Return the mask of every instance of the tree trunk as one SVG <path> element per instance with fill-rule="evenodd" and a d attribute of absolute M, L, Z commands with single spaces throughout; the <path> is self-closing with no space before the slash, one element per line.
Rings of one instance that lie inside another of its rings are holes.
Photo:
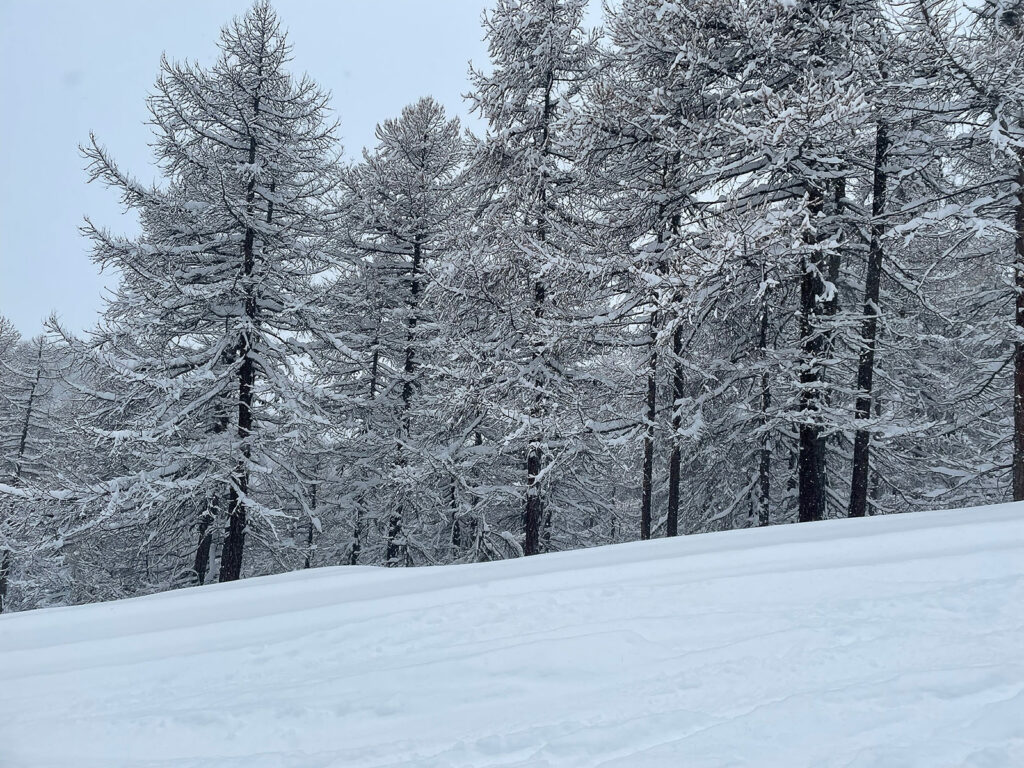
<path fill-rule="evenodd" d="M 27 399 L 25 413 L 19 436 L 18 448 L 14 474 L 15 485 L 20 482 L 23 472 L 23 467 L 34 404 L 42 373 L 43 338 L 39 337 L 36 365 L 36 369 Z"/>
<path fill-rule="evenodd" d="M 449 508 L 452 522 L 451 529 L 451 536 L 450 541 L 453 560 L 459 557 L 463 547 L 462 525 L 460 519 L 456 491 L 456 484 L 455 475 L 449 477 L 448 489 L 449 495 Z"/>
<path fill-rule="evenodd" d="M 219 578 L 221 582 L 237 580 L 241 575 L 244 541 L 247 522 L 245 499 L 248 493 L 251 444 L 253 391 L 256 374 L 255 363 L 252 356 L 252 334 L 258 326 L 258 305 L 252 278 L 255 268 L 254 242 L 255 232 L 250 222 L 254 213 L 256 180 L 254 176 L 249 179 L 246 191 L 246 224 L 243 240 L 243 287 L 245 294 L 245 328 L 240 332 L 238 352 L 242 360 L 238 378 L 238 421 L 237 432 L 241 445 L 241 459 L 236 465 L 232 482 L 230 486 L 228 507 L 229 525 L 222 549 Z M 264 33 L 260 38 L 260 44 L 256 91 L 253 100 L 253 114 L 258 117 L 261 107 L 260 85 L 262 81 L 264 48 L 266 40 Z M 255 167 L 257 152 L 256 136 L 249 134 L 248 163 L 250 170 Z M 268 199 L 266 221 L 269 226 L 273 218 L 273 201 Z M 275 183 L 270 182 L 271 193 L 275 190 Z"/>
<path fill-rule="evenodd" d="M 36 370 L 31 384 L 26 402 L 25 413 L 20 432 L 12 482 L 14 486 L 20 485 L 23 473 L 27 444 L 35 401 L 42 374 L 42 361 L 44 341 L 40 336 L 37 351 Z M 8 603 L 7 598 L 9 586 L 9 576 L 12 566 L 12 552 L 6 548 L 0 551 L 0 614 L 5 611 Z"/>
<path fill-rule="evenodd" d="M 823 520 L 825 508 L 825 445 L 818 420 L 821 411 L 823 378 L 822 357 L 826 350 L 826 338 L 820 327 L 821 300 L 825 290 L 821 271 L 825 268 L 818 245 L 821 238 L 814 232 L 810 232 L 804 237 L 812 252 L 802 259 L 800 332 L 802 357 L 799 374 L 801 422 L 799 426 L 798 473 L 798 515 L 801 522 Z M 820 215 L 823 209 L 822 190 L 811 187 L 810 192 L 809 211 L 812 227 L 820 226 Z"/>
<path fill-rule="evenodd" d="M 11 560 L 10 551 L 5 549 L 0 554 L 0 615 L 7 609 L 7 601 L 9 577 L 11 566 Z"/>
<path fill-rule="evenodd" d="M 542 467 L 542 450 L 537 441 L 533 441 L 528 449 L 527 464 L 527 479 L 525 517 L 524 555 L 534 555 L 540 553 L 540 538 L 543 514 L 543 504 L 539 484 L 539 479 Z"/>
<path fill-rule="evenodd" d="M 401 524 L 401 519 L 393 514 L 389 519 L 386 537 L 385 566 L 394 566 L 407 565 L 408 549 L 404 536 Z"/>
<path fill-rule="evenodd" d="M 1012 489 L 1014 502 L 1024 500 L 1024 341 L 1019 340 L 1024 333 L 1024 152 L 1020 152 L 1017 180 L 1017 200 L 1015 214 L 1015 323 L 1018 339 L 1014 347 L 1014 430 L 1012 468 Z"/>
<path fill-rule="evenodd" d="M 886 210 L 888 137 L 886 124 L 880 120 L 876 127 L 876 134 L 873 181 L 872 219 L 868 260 L 865 281 L 864 318 L 862 322 L 861 339 L 857 377 L 857 395 L 855 407 L 855 417 L 860 424 L 870 418 L 873 395 L 873 378 L 878 330 L 880 283 L 884 253 L 882 240 L 885 232 L 882 217 Z M 867 513 L 870 466 L 870 433 L 866 428 L 858 427 L 854 439 L 851 491 L 848 513 L 849 517 L 862 517 Z M 1022 305 L 1018 294 L 1018 323 L 1021 318 Z M 1021 278 L 1018 271 L 1018 286 Z M 1018 372 L 1022 368 L 1018 362 Z"/>
<path fill-rule="evenodd" d="M 196 575 L 197 585 L 203 585 L 207 576 L 212 542 L 212 527 L 216 517 L 217 509 L 217 500 L 214 500 L 210 508 L 205 509 L 200 516 L 198 524 L 198 540 L 193 569 Z"/>
<path fill-rule="evenodd" d="M 353 566 L 357 565 L 361 553 L 365 514 L 365 496 L 362 491 L 358 496 L 355 503 L 355 520 L 353 526 L 352 545 L 349 553 L 348 564 Z M 369 394 L 369 401 L 374 402 L 377 393 L 380 358 L 380 340 L 378 328 L 371 344 L 372 350 L 370 371 Z"/>
<path fill-rule="evenodd" d="M 248 441 L 252 426 L 252 392 L 255 375 L 254 364 L 247 352 L 239 374 L 238 436 L 242 443 L 242 459 L 236 467 L 228 496 L 228 508 L 229 524 L 222 550 L 219 579 L 220 583 L 240 579 L 247 518 L 245 499 L 248 492 L 249 478 L 248 462 L 251 457 L 251 447 Z"/>
<path fill-rule="evenodd" d="M 349 555 L 349 560 L 348 564 L 352 566 L 358 565 L 359 557 L 361 553 L 364 512 L 361 504 L 357 504 L 356 515 L 353 530 L 353 535 L 352 544 Z"/>
<path fill-rule="evenodd" d="M 318 484 L 312 482 L 310 507 L 311 513 L 307 531 L 306 551 L 303 568 L 310 569 L 313 560 L 314 546 L 315 526 L 313 520 L 317 507 Z"/>
<path fill-rule="evenodd" d="M 657 372 L 658 362 L 656 320 L 652 315 L 651 322 L 646 401 L 646 425 L 643 443 L 641 521 L 641 539 L 646 540 L 651 538 L 653 491 L 653 480 L 655 437 Z"/>
<path fill-rule="evenodd" d="M 526 464 L 527 480 L 524 516 L 524 556 L 538 554 L 541 550 L 541 530 L 543 525 L 544 509 L 540 479 L 543 466 L 543 434 L 534 434 L 528 447 Z M 552 95 L 554 72 L 550 69 L 546 74 L 541 125 L 541 155 L 546 163 L 550 150 L 551 124 L 554 117 Z M 547 233 L 547 170 L 543 165 L 538 185 L 538 207 L 536 218 L 537 240 L 545 244 Z M 540 322 L 544 316 L 544 307 L 546 299 L 546 287 L 543 279 L 537 279 L 534 284 L 534 317 L 538 322 L 534 334 L 540 333 Z M 545 411 L 542 392 L 542 382 L 536 380 L 537 391 L 531 420 L 543 418 Z M 535 342 L 534 363 L 543 354 L 536 348 L 544 346 Z"/>
<path fill-rule="evenodd" d="M 870 515 L 878 514 L 880 507 L 880 502 L 882 495 L 881 476 L 876 465 L 873 465 L 870 475 L 871 480 L 870 497 L 870 503 L 867 509 L 867 514 Z M 882 400 L 878 393 L 874 393 L 874 409 L 876 418 L 880 418 L 882 411 Z"/>
<path fill-rule="evenodd" d="M 408 440 L 411 434 L 411 406 L 414 389 L 415 355 L 415 335 L 417 324 L 417 312 L 420 289 L 420 272 L 422 257 L 421 239 L 418 235 L 414 240 L 410 285 L 410 294 L 407 304 L 409 312 L 406 322 L 407 338 L 404 358 L 402 396 L 402 413 L 399 438 L 396 445 L 397 467 L 404 467 L 406 463 L 404 443 Z M 407 490 L 403 487 L 400 491 L 401 495 L 399 502 L 388 522 L 386 565 L 405 564 L 408 558 L 408 549 L 403 537 L 405 510 L 404 495 Z"/>
<path fill-rule="evenodd" d="M 770 375 L 767 366 L 766 352 L 767 348 L 769 316 L 767 289 L 762 299 L 759 335 L 759 347 L 761 354 L 761 362 L 765 367 L 761 374 L 759 406 L 762 433 L 759 454 L 758 484 L 756 495 L 757 521 L 759 526 L 766 526 L 770 524 L 771 455 L 770 438 L 768 427 L 768 412 L 771 402 Z"/>
<path fill-rule="evenodd" d="M 543 461 L 543 447 L 540 434 L 535 434 L 528 448 L 526 465 L 527 477 L 524 523 L 524 555 L 535 555 L 541 552 L 541 532 L 544 514 L 540 483 Z M 534 285 L 535 316 L 539 321 L 543 316 L 543 310 L 546 293 L 544 283 L 538 279 Z M 544 411 L 543 398 L 540 389 L 541 383 L 537 381 L 538 391 L 535 396 L 535 403 L 531 419 L 542 419 Z M 535 351 L 534 362 L 542 355 Z"/>
<path fill-rule="evenodd" d="M 681 476 L 681 447 L 678 433 L 681 425 L 680 403 L 684 394 L 684 376 L 681 358 L 682 350 L 682 327 L 678 323 L 673 333 L 673 387 L 671 452 L 669 466 L 668 510 L 666 521 L 666 537 L 678 536 L 679 525 L 679 497 Z"/>
<path fill-rule="evenodd" d="M 255 231 L 251 226 L 246 226 L 243 243 L 243 273 L 246 296 L 245 306 L 246 328 L 242 331 L 239 341 L 239 353 L 242 359 L 238 377 L 238 419 L 237 434 L 241 444 L 241 459 L 236 466 L 229 492 L 228 514 L 229 524 L 223 546 L 220 567 L 219 582 L 238 580 L 241 574 L 245 532 L 247 524 L 247 512 L 245 503 L 249 482 L 249 462 L 251 458 L 251 445 L 253 390 L 256 372 L 255 365 L 252 355 L 252 340 L 250 336 L 258 321 L 258 308 L 252 278 L 255 267 L 254 245 Z M 247 215 L 252 216 L 255 200 L 255 178 L 250 178 L 247 189 Z M 249 147 L 249 165 L 254 165 L 256 157 L 256 140 L 251 136 Z M 272 221 L 273 204 L 268 200 L 267 223 Z M 255 111 L 259 113 L 259 98 L 256 99 Z"/>
<path fill-rule="evenodd" d="M 682 363 L 682 353 L 683 331 L 679 317 L 673 333 L 672 342 L 673 366 L 672 397 L 671 442 L 672 448 L 670 456 L 669 469 L 668 509 L 666 521 L 666 537 L 673 537 L 679 534 L 679 503 L 681 475 L 681 449 L 679 433 L 681 422 L 680 404 L 684 394 L 684 371 Z M 678 213 L 671 215 L 670 228 L 673 243 L 675 243 L 681 231 L 681 217 Z M 670 168 L 674 173 L 679 161 L 679 153 L 675 152 Z M 674 300 L 678 303 L 680 297 L 676 296 Z M 662 260 L 662 268 L 667 267 Z"/>
<path fill-rule="evenodd" d="M 420 277 L 422 258 L 422 250 L 421 239 L 418 235 L 413 242 L 413 258 L 410 283 L 410 297 L 408 301 L 409 314 L 407 320 L 407 342 L 405 351 L 404 376 L 402 393 L 403 409 L 403 427 L 407 436 L 410 430 L 411 404 L 414 388 L 414 372 L 416 367 L 415 354 L 415 335 L 418 322 L 417 316 L 419 296 L 421 290 Z"/>

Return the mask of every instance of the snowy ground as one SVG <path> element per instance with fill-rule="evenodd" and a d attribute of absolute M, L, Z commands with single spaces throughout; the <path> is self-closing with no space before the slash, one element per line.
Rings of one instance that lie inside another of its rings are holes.
<path fill-rule="evenodd" d="M 325 569 L 101 605 L 0 617 L 0 765 L 4 768 L 210 768 L 371 768 L 375 766 L 616 766 L 620 768 L 729 766 L 1024 767 L 1024 505 L 999 507 L 752 530 L 619 546 L 502 563 L 415 570 Z"/>

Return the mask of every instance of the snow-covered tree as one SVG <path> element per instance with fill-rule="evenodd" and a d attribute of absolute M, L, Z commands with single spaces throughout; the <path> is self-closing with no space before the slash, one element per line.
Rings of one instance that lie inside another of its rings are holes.
<path fill-rule="evenodd" d="M 275 519 L 308 508 L 296 456 L 319 424 L 317 393 L 309 384 L 307 341 L 322 330 L 324 313 L 316 301 L 315 278 L 330 265 L 324 253 L 337 147 L 326 111 L 326 95 L 307 77 L 296 79 L 286 72 L 291 50 L 270 5 L 262 0 L 221 31 L 219 60 L 210 68 L 165 61 L 149 105 L 163 185 L 145 187 L 120 169 L 95 139 L 85 149 L 92 177 L 118 189 L 125 205 L 139 212 L 144 234 L 132 241 L 87 224 L 97 264 L 117 271 L 122 279 L 104 314 L 103 321 L 84 346 L 116 388 L 111 399 L 100 399 L 94 428 L 117 461 L 95 487 L 107 514 L 130 514 L 182 541 L 197 526 L 199 557 L 190 557 L 179 544 L 168 566 L 174 578 L 195 570 L 202 581 L 214 523 L 227 517 L 219 571 L 221 581 L 240 578 L 246 533 L 269 545 L 274 541 Z"/>
<path fill-rule="evenodd" d="M 581 343 L 575 321 L 587 292 L 587 276 L 573 232 L 574 202 L 579 180 L 576 153 L 567 128 L 584 85 L 594 72 L 595 38 L 582 30 L 585 0 L 499 0 L 483 21 L 492 68 L 471 71 L 473 107 L 487 123 L 487 137 L 474 153 L 472 175 L 485 196 L 458 257 L 443 276 L 451 324 L 452 367 L 463 386 L 467 412 L 473 408 L 489 429 L 473 431 L 504 465 L 494 479 L 490 503 L 520 506 L 523 552 L 529 556 L 549 548 L 559 510 L 551 495 L 568 466 L 583 424 L 573 403 Z M 507 530 L 517 529 L 514 517 L 501 526 Z"/>
<path fill-rule="evenodd" d="M 79 399 L 65 381 L 73 363 L 66 348 L 45 334 L 23 342 L 7 321 L 0 317 L 0 610 L 9 604 L 20 608 L 48 602 L 59 585 L 62 560 L 59 535 L 66 522 L 57 499 L 49 490 L 62 478 L 75 475 L 91 462 L 77 426 L 82 415 Z"/>
<path fill-rule="evenodd" d="M 366 471 L 358 482 L 367 486 L 358 495 L 364 534 L 368 523 L 383 533 L 381 562 L 391 565 L 434 561 L 437 546 L 438 510 L 446 508 L 448 478 L 440 473 L 439 442 L 445 439 L 439 412 L 447 395 L 438 379 L 444 369 L 443 352 L 433 340 L 438 331 L 435 314 L 425 296 L 434 272 L 441 267 L 464 216 L 463 196 L 458 181 L 465 157 L 459 120 L 448 118 L 439 103 L 427 97 L 405 108 L 399 118 L 382 122 L 377 129 L 378 145 L 344 175 L 342 248 L 350 259 L 335 291 L 342 309 L 341 324 L 348 324 L 347 343 L 332 350 L 332 358 L 349 370 L 352 349 L 364 350 L 361 374 L 338 377 L 339 391 L 353 393 L 359 427 L 351 439 L 352 458 Z"/>
<path fill-rule="evenodd" d="M 1015 500 L 1024 499 L 1024 235 L 1024 87 L 1020 81 L 1024 68 L 1024 6 L 1014 0 L 982 0 L 965 6 L 932 0 L 920 0 L 916 6 L 928 35 L 935 108 L 941 109 L 953 142 L 948 162 L 954 170 L 945 181 L 946 206 L 926 220 L 912 223 L 962 233 L 943 257 L 970 260 L 971 265 L 956 312 L 962 331 L 957 348 L 976 360 L 973 373 L 960 369 L 960 401 L 966 405 L 983 452 L 959 466 L 946 466 L 972 489 L 980 482 L 996 488 L 1008 462 L 1010 492 Z"/>

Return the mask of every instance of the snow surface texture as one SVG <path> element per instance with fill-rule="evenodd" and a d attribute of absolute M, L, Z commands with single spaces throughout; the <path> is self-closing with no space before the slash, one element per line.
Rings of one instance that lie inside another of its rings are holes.
<path fill-rule="evenodd" d="M 327 768 L 389 766 L 620 766 L 872 766 L 1024 766 L 1024 505 L 796 525 L 648 542 L 489 564 L 423 569 L 328 568 L 113 603 L 0 617 L 0 765 L 4 768 L 199 768 Z"/>

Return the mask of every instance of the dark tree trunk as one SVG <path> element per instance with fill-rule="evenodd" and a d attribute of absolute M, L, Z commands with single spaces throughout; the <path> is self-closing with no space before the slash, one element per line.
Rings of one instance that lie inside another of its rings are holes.
<path fill-rule="evenodd" d="M 386 537 L 385 565 L 390 566 L 401 566 L 407 564 L 408 556 L 408 548 L 403 533 L 400 518 L 394 515 L 389 519 Z"/>
<path fill-rule="evenodd" d="M 249 442 L 252 426 L 253 387 L 255 379 L 255 366 L 249 352 L 249 342 L 247 338 L 243 343 L 245 357 L 239 371 L 238 436 L 242 444 L 241 452 L 242 457 L 235 469 L 228 495 L 228 528 L 222 549 L 219 578 L 221 582 L 237 580 L 241 575 L 244 541 L 247 523 L 247 513 L 245 499 L 248 493 L 249 477 L 248 463 L 251 457 L 251 446 Z M 251 271 L 251 263 L 247 259 L 247 263 Z"/>
<path fill-rule="evenodd" d="M 357 565 L 361 552 L 365 513 L 365 498 L 360 492 L 355 504 L 355 518 L 353 529 L 352 545 L 349 553 L 348 564 L 353 566 Z M 373 351 L 371 358 L 369 390 L 369 401 L 374 401 L 377 393 L 380 358 L 380 341 L 379 330 L 374 337 L 371 346 Z"/>
<path fill-rule="evenodd" d="M 678 535 L 679 527 L 679 508 L 681 473 L 681 448 L 679 432 L 681 425 L 680 405 L 684 394 L 684 371 L 682 363 L 682 343 L 683 339 L 681 320 L 677 317 L 672 339 L 673 375 L 672 379 L 671 418 L 671 448 L 669 464 L 668 508 L 666 519 L 666 537 L 674 537 Z M 673 244 L 681 232 L 681 216 L 675 213 L 670 220 L 670 231 Z M 669 168 L 673 172 L 679 161 L 679 153 L 676 152 Z M 661 265 L 661 270 L 668 270 L 663 258 Z"/>
<path fill-rule="evenodd" d="M 9 575 L 11 567 L 11 558 L 9 550 L 4 550 L 0 555 L 0 613 L 3 613 L 7 608 L 7 600 L 9 579 Z"/>
<path fill-rule="evenodd" d="M 656 397 L 658 357 L 656 342 L 657 335 L 654 316 L 651 320 L 651 334 L 647 381 L 646 406 L 646 423 L 643 444 L 641 519 L 641 540 L 648 540 L 651 536 L 653 489 L 654 452 L 655 444 Z"/>
<path fill-rule="evenodd" d="M 876 127 L 876 134 L 873 179 L 872 221 L 870 231 L 870 242 L 865 284 L 864 312 L 857 376 L 857 395 L 854 416 L 860 424 L 870 418 L 873 395 L 873 378 L 878 331 L 880 284 L 884 253 L 882 241 L 885 231 L 882 219 L 886 209 L 888 137 L 886 124 L 880 120 Z M 860 427 L 855 432 L 854 441 L 851 492 L 848 513 L 849 517 L 863 517 L 867 512 L 870 469 L 870 433 L 866 428 Z M 1018 318 L 1020 318 L 1021 304 L 1018 296 Z"/>
<path fill-rule="evenodd" d="M 312 519 L 309 520 L 307 532 L 306 551 L 303 566 L 304 569 L 308 569 L 311 567 L 313 554 L 313 547 L 315 527 Z"/>
<path fill-rule="evenodd" d="M 27 443 L 36 396 L 41 379 L 42 371 L 43 339 L 40 337 L 37 352 L 36 368 L 32 383 L 30 387 L 26 405 L 25 414 L 20 430 L 16 462 L 14 472 L 15 485 L 19 484 L 23 473 L 23 465 L 27 447 Z"/>
<path fill-rule="evenodd" d="M 534 441 L 529 447 L 527 459 L 527 481 L 525 511 L 525 532 L 523 549 L 525 555 L 534 555 L 540 553 L 540 539 L 543 514 L 543 501 L 539 485 L 539 479 L 542 468 L 542 447 Z"/>
<path fill-rule="evenodd" d="M 421 240 L 418 236 L 413 243 L 413 257 L 410 282 L 410 296 L 408 302 L 409 314 L 407 318 L 407 340 L 405 352 L 404 373 L 402 394 L 403 408 L 403 427 L 406 435 L 410 432 L 411 403 L 415 386 L 414 379 L 414 374 L 416 366 L 415 355 L 415 337 L 418 320 L 417 316 L 419 296 L 421 289 L 420 277 L 422 260 L 422 249 Z"/>
<path fill-rule="evenodd" d="M 877 465 L 873 465 L 870 475 L 870 503 L 867 509 L 867 514 L 872 515 L 877 514 L 880 507 L 880 500 L 882 496 L 881 477 Z M 875 392 L 874 399 L 874 409 L 876 418 L 881 418 L 882 406 L 881 397 Z"/>
<path fill-rule="evenodd" d="M 679 525 L 679 504 L 681 473 L 681 450 L 679 432 L 681 425 L 680 405 L 684 394 L 684 375 L 681 357 L 682 351 L 682 327 L 678 324 L 673 333 L 673 396 L 671 426 L 672 424 L 671 450 L 669 468 L 668 508 L 666 522 L 666 536 L 673 537 L 678 535 Z"/>
<path fill-rule="evenodd" d="M 40 337 L 37 352 L 36 369 L 29 391 L 26 403 L 25 414 L 20 430 L 12 483 L 15 487 L 21 484 L 24 468 L 24 464 L 35 401 L 42 375 L 42 361 L 44 340 Z M 2 549 L 0 553 L 0 613 L 4 612 L 8 606 L 9 579 L 12 566 L 12 552 L 8 549 Z"/>
<path fill-rule="evenodd" d="M 1016 341 L 1014 351 L 1014 428 L 1012 470 L 1013 501 L 1024 501 L 1024 342 Z M 1017 180 L 1018 189 L 1015 216 L 1015 322 L 1018 338 L 1024 333 L 1024 153 L 1020 153 Z"/>
<path fill-rule="evenodd" d="M 768 413 L 771 403 L 770 375 L 767 366 L 767 359 L 766 355 L 768 336 L 769 312 L 767 290 L 762 300 L 759 335 L 759 347 L 762 363 L 765 367 L 760 378 L 760 417 L 762 433 L 759 454 L 758 485 L 756 495 L 756 504 L 758 525 L 765 526 L 770 525 L 771 454 L 770 437 L 768 430 Z"/>
<path fill-rule="evenodd" d="M 838 288 L 841 268 L 841 256 L 839 248 L 831 248 L 827 260 L 827 278 L 833 287 L 832 293 L 823 306 L 823 314 L 829 317 L 835 317 L 840 311 L 840 297 Z M 832 214 L 836 219 L 836 225 L 840 230 L 843 226 L 842 217 L 845 205 L 846 189 L 846 179 L 841 177 L 834 180 Z M 831 356 L 834 343 L 835 328 L 831 326 L 825 329 L 827 355 Z"/>
<path fill-rule="evenodd" d="M 452 522 L 451 529 L 451 546 L 454 558 L 458 557 L 464 546 L 463 541 L 462 526 L 459 513 L 456 490 L 456 483 L 454 475 L 449 477 L 448 489 L 449 495 L 449 508 Z"/>
<path fill-rule="evenodd" d="M 247 523 L 247 513 L 245 501 L 248 491 L 249 472 L 248 463 L 251 457 L 251 447 L 248 441 L 252 426 L 252 393 L 255 375 L 254 363 L 247 352 L 239 373 L 238 437 L 242 442 L 242 459 L 236 468 L 228 495 L 228 509 L 229 523 L 222 550 L 219 577 L 220 583 L 239 579 L 241 575 L 244 541 Z"/>
<path fill-rule="evenodd" d="M 238 377 L 238 423 L 237 432 L 241 445 L 241 458 L 235 469 L 228 497 L 228 528 L 222 550 L 219 578 L 221 582 L 237 580 L 241 575 L 245 533 L 247 524 L 246 498 L 249 484 L 249 462 L 251 458 L 252 407 L 256 370 L 253 358 L 251 333 L 258 323 L 258 304 L 252 279 L 255 268 L 254 242 L 255 232 L 252 226 L 246 226 L 243 243 L 243 270 L 247 327 L 240 336 L 238 350 L 242 360 Z M 252 216 L 255 202 L 255 179 L 251 178 L 247 188 L 247 215 Z M 256 139 L 251 137 L 249 147 L 249 165 L 254 165 L 256 158 Z M 268 201 L 266 221 L 270 224 L 273 214 L 273 203 Z M 254 112 L 259 113 L 259 100 L 257 96 Z"/>
<path fill-rule="evenodd" d="M 223 501 L 227 494 L 227 487 L 219 493 L 215 493 L 198 516 L 197 527 L 198 531 L 197 544 L 193 568 L 197 584 L 203 585 L 209 573 L 213 538 L 213 529 L 221 512 Z M 220 395 L 218 412 L 212 427 L 212 433 L 216 435 L 224 434 L 231 427 L 231 399 L 229 393 L 225 392 Z M 237 352 L 237 348 L 225 350 L 222 354 L 222 362 L 226 367 L 231 365 Z M 214 563 L 219 574 L 219 557 Z"/>
<path fill-rule="evenodd" d="M 824 285 L 821 273 L 825 268 L 818 245 L 821 237 L 812 232 L 805 237 L 811 253 L 802 260 L 803 271 L 800 287 L 801 310 L 800 329 L 802 358 L 799 372 L 801 422 L 799 428 L 798 473 L 798 515 L 801 522 L 823 520 L 825 509 L 825 442 L 818 422 L 822 405 L 822 388 L 823 382 L 822 357 L 826 350 L 826 338 L 820 323 Z M 820 226 L 819 218 L 823 209 L 822 190 L 813 187 L 810 191 L 809 211 L 813 226 Z"/>
<path fill-rule="evenodd" d="M 1024 331 L 1024 151 L 1017 150 L 1018 161 L 1016 184 L 1014 269 L 1015 275 L 1015 328 L 1018 340 L 1014 344 L 1013 412 L 1012 469 L 1012 497 L 1014 501 L 1024 500 L 1024 342 L 1019 340 Z M 1022 17 L 1019 3 L 1015 3 L 998 14 L 998 23 L 1006 28 L 1019 40 L 1022 33 L 1020 25 Z M 988 2 L 994 8 L 998 5 L 993 2 Z"/>
<path fill-rule="evenodd" d="M 357 565 L 361 552 L 363 529 L 363 523 L 364 513 L 361 504 L 357 506 L 355 522 L 354 523 L 352 544 L 349 555 L 349 560 L 348 564 L 353 566 Z"/>
<path fill-rule="evenodd" d="M 215 521 L 217 510 L 217 502 L 215 499 L 209 508 L 205 509 L 199 517 L 198 528 L 198 540 L 193 569 L 196 575 L 197 584 L 201 585 L 205 583 L 208 570 L 212 541 L 212 527 Z"/>
<path fill-rule="evenodd" d="M 524 521 L 524 542 L 523 547 L 524 555 L 535 555 L 541 553 L 541 535 L 544 513 L 540 481 L 543 464 L 543 446 L 539 435 L 535 435 L 528 448 L 526 465 L 527 475 Z M 545 298 L 545 285 L 539 279 L 535 284 L 534 296 L 535 300 L 535 316 L 539 321 L 543 316 L 543 309 Z M 538 390 L 535 396 L 533 419 L 542 418 L 544 413 L 543 397 L 539 389 L 541 382 L 537 382 Z M 535 353 L 535 361 L 539 354 Z"/>
<path fill-rule="evenodd" d="M 306 551 L 303 568 L 308 570 L 312 564 L 314 549 L 315 526 L 313 520 L 315 514 L 317 509 L 318 483 L 313 483 L 311 487 L 311 498 L 310 505 L 311 513 L 307 531 Z"/>
<path fill-rule="evenodd" d="M 418 235 L 414 240 L 410 282 L 410 293 L 407 305 L 409 312 L 406 322 L 407 337 L 404 358 L 402 395 L 402 414 L 399 438 L 396 445 L 397 465 L 402 468 L 406 464 L 405 445 L 411 434 L 411 407 L 415 385 L 414 378 L 416 366 L 415 353 L 415 341 L 419 295 L 421 289 L 420 278 L 422 255 L 421 239 Z M 386 560 L 387 565 L 398 565 L 407 563 L 408 551 L 403 535 L 405 505 L 403 496 L 388 521 Z"/>
<path fill-rule="evenodd" d="M 258 305 L 253 276 L 255 269 L 255 232 L 250 222 L 255 210 L 256 180 L 253 176 L 248 183 L 246 193 L 246 224 L 243 240 L 243 287 L 245 294 L 245 310 L 246 326 L 238 339 L 238 353 L 242 361 L 238 378 L 238 419 L 237 432 L 241 445 L 241 457 L 235 468 L 229 491 L 228 506 L 229 526 L 222 548 L 219 578 L 221 582 L 237 580 L 241 575 L 245 533 L 247 525 L 247 512 L 245 504 L 249 483 L 249 464 L 251 457 L 250 437 L 253 425 L 252 408 L 256 369 L 253 355 L 251 335 L 258 326 Z M 260 41 L 257 88 L 253 101 L 253 114 L 259 116 L 261 107 L 260 84 L 262 80 L 265 37 L 261 36 Z M 256 136 L 249 135 L 248 164 L 250 168 L 255 167 L 257 152 Z M 273 217 L 273 201 L 267 200 L 266 223 L 271 224 Z M 275 183 L 270 182 L 271 193 L 275 190 Z"/>
<path fill-rule="evenodd" d="M 617 516 L 618 511 L 617 500 L 617 485 L 613 485 L 611 491 L 610 509 L 611 507 L 609 539 L 614 544 L 617 540 L 618 535 Z"/>
<path fill-rule="evenodd" d="M 389 516 L 386 534 L 385 565 L 390 567 L 405 566 L 408 562 L 408 548 L 403 531 L 403 520 L 404 510 L 400 505 L 393 514 Z"/>
<path fill-rule="evenodd" d="M 788 515 L 792 508 L 791 503 L 798 498 L 798 483 L 799 429 L 794 429 L 788 437 L 788 458 L 787 460 L 788 470 L 786 482 L 785 499 L 784 507 Z"/>
<path fill-rule="evenodd" d="M 524 514 L 524 536 L 523 551 L 525 556 L 541 553 L 541 535 L 544 522 L 544 505 L 540 482 L 543 465 L 543 435 L 535 434 L 531 439 L 527 452 L 526 464 L 527 478 Z M 549 70 L 546 75 L 541 123 L 541 155 L 546 160 L 550 151 L 551 126 L 554 115 L 554 105 L 552 101 L 552 91 L 554 84 L 554 72 Z M 538 242 L 545 243 L 547 238 L 548 192 L 547 184 L 548 177 L 546 168 L 542 167 L 538 188 L 538 207 L 536 219 L 536 231 Z M 537 279 L 534 284 L 534 317 L 538 322 L 534 333 L 539 333 L 546 300 L 546 286 L 543 280 Z M 545 411 L 542 389 L 542 382 L 538 380 L 534 383 L 537 387 L 533 419 L 543 418 Z M 544 353 L 535 347 L 533 354 L 534 361 Z"/>
<path fill-rule="evenodd" d="M 378 384 L 379 367 L 380 357 L 380 342 L 378 337 L 375 337 L 372 344 L 373 351 L 371 361 L 371 368 L 370 370 L 371 376 L 369 392 L 369 398 L 371 401 L 375 400 Z"/>

